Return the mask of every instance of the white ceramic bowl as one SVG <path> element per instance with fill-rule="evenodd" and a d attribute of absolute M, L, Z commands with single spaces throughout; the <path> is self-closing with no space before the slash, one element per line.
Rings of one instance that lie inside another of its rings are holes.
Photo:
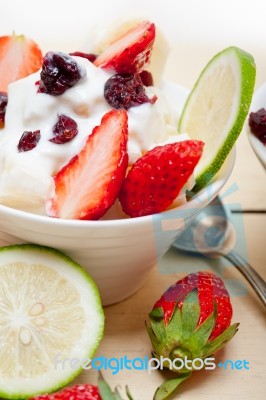
<path fill-rule="evenodd" d="M 234 150 L 228 158 L 221 171 L 210 185 L 199 193 L 194 199 L 181 208 L 152 216 L 139 217 L 134 219 L 95 221 L 83 221 L 52 219 L 48 217 L 40 216 L 6 207 L 0 205 L 0 237 L 6 244 L 27 242 L 36 243 L 57 248 L 69 255 L 86 269 L 95 280 L 99 288 L 104 306 L 108 305 L 122 300 L 134 293 L 143 285 L 152 269 L 157 264 L 157 260 L 167 251 L 175 239 L 202 209 L 220 192 L 231 172 L 234 162 Z M 167 223 L 170 219 L 170 230 Z"/>
<path fill-rule="evenodd" d="M 157 260 L 167 251 L 177 236 L 184 230 L 197 214 L 203 208 L 219 193 L 230 175 L 233 167 L 235 151 L 232 151 L 219 173 L 208 187 L 197 194 L 194 199 L 185 205 L 174 210 L 155 215 L 131 219 L 88 221 L 66 220 L 55 219 L 17 210 L 0 205 L 0 239 L 2 243 L 8 244 L 30 242 L 57 248 L 69 255 L 86 269 L 95 280 L 99 288 L 104 306 L 108 305 L 122 300 L 134 293 L 143 285 L 152 269 L 157 264 Z M 177 104 L 181 111 L 188 91 L 176 85 L 176 90 L 173 94 L 170 84 L 169 88 L 173 104 Z"/>
<path fill-rule="evenodd" d="M 260 161 L 266 170 L 266 147 L 257 137 L 253 135 L 247 123 L 247 127 L 248 137 L 251 145 L 255 153 Z M 263 85 L 258 88 L 254 94 L 250 108 L 250 112 L 255 112 L 262 108 L 266 109 L 266 81 Z"/>

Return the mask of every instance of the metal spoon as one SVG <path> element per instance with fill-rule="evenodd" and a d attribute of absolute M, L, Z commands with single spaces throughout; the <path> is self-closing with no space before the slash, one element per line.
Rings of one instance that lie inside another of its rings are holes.
<path fill-rule="evenodd" d="M 236 237 L 235 230 L 230 221 L 224 206 L 217 196 L 203 211 L 199 213 L 190 226 L 185 232 L 176 239 L 173 245 L 176 249 L 192 253 L 215 257 L 219 256 L 223 256 L 233 264 L 247 280 L 253 288 L 265 306 L 266 306 L 266 283 L 263 279 L 241 255 L 232 250 L 234 246 Z"/>

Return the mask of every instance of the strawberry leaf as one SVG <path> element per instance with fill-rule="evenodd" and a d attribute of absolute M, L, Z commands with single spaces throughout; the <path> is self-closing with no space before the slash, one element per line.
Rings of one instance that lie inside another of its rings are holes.
<path fill-rule="evenodd" d="M 162 307 L 159 307 L 154 309 L 149 313 L 149 317 L 155 320 L 161 320 L 164 316 L 164 312 Z"/>
<path fill-rule="evenodd" d="M 196 329 L 198 322 L 200 314 L 200 308 L 197 289 L 195 289 L 190 292 L 186 297 L 183 304 L 182 309 L 182 336 L 184 340 L 188 339 L 193 334 Z"/>
<path fill-rule="evenodd" d="M 123 400 L 123 399 L 120 394 L 117 388 L 115 388 L 113 395 L 112 400 Z M 106 400 L 108 400 L 107 398 Z"/>
<path fill-rule="evenodd" d="M 98 386 L 100 395 L 102 400 L 123 400 L 120 393 L 119 392 L 117 387 L 115 387 L 114 392 L 112 391 L 110 387 L 104 379 L 102 374 L 100 370 L 99 372 L 98 379 Z M 127 397 L 129 400 L 133 400 L 132 395 L 131 395 L 128 387 L 126 385 L 126 391 Z"/>
<path fill-rule="evenodd" d="M 180 384 L 185 380 L 190 377 L 191 373 L 192 372 L 188 372 L 181 374 L 176 378 L 171 379 L 165 382 L 157 388 L 157 389 L 154 395 L 153 400 L 162 400 L 167 399 L 170 395 L 174 393 Z"/>
<path fill-rule="evenodd" d="M 236 333 L 238 330 L 239 323 L 235 323 L 229 327 L 220 335 L 215 339 L 207 343 L 201 350 L 202 356 L 207 357 L 215 352 L 216 352 L 226 345 L 232 338 Z"/>
<path fill-rule="evenodd" d="M 146 329 L 152 344 L 152 347 L 157 350 L 160 345 L 160 343 L 156 337 L 152 329 L 147 323 L 145 320 L 145 323 Z"/>
<path fill-rule="evenodd" d="M 160 308 L 156 309 L 154 309 L 149 315 L 150 324 L 154 334 L 158 340 L 160 342 L 161 342 L 165 339 L 166 335 L 166 332 L 164 323 L 163 318 L 159 317 L 160 313 Z"/>
<path fill-rule="evenodd" d="M 182 334 L 182 321 L 180 309 L 176 306 L 176 307 L 172 315 L 172 317 L 169 323 L 166 327 L 166 333 L 168 340 L 168 341 L 172 341 L 176 343 L 180 338 Z"/>
<path fill-rule="evenodd" d="M 209 337 L 214 327 L 215 323 L 216 315 L 216 311 L 214 311 L 196 330 L 189 340 L 189 347 L 193 355 L 193 357 L 197 357 L 201 355 L 203 346 L 207 343 Z"/>
<path fill-rule="evenodd" d="M 128 386 L 126 386 L 126 393 L 129 400 L 133 400 L 133 398 L 129 390 Z"/>
<path fill-rule="evenodd" d="M 99 370 L 98 381 L 98 386 L 100 394 L 102 398 L 108 400 L 113 398 L 113 394 L 111 389 L 107 383 L 104 379 L 102 374 Z"/>

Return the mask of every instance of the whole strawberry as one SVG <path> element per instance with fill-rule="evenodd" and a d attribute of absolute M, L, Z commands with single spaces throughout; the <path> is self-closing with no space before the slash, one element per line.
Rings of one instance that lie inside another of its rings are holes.
<path fill-rule="evenodd" d="M 236 334 L 239 323 L 236 323 L 230 326 L 232 315 L 232 307 L 229 295 L 221 278 L 210 272 L 197 272 L 189 275 L 180 280 L 166 290 L 162 296 L 154 305 L 153 309 L 149 315 L 149 323 L 146 327 L 153 346 L 153 356 L 159 360 L 163 357 L 170 359 L 173 363 L 171 369 L 179 374 L 177 378 L 164 383 L 158 388 L 154 396 L 154 400 L 162 400 L 174 392 L 181 382 L 189 377 L 193 369 L 198 369 L 192 361 L 196 359 L 204 359 L 211 356 L 223 347 Z M 187 363 L 181 362 L 176 364 L 177 359 L 190 361 Z M 164 367 L 169 367 L 169 361 L 164 360 Z"/>
<path fill-rule="evenodd" d="M 46 394 L 40 395 L 28 400 L 123 400 L 117 388 L 113 392 L 107 383 L 104 379 L 101 373 L 99 373 L 98 386 L 93 385 L 89 384 L 80 384 L 70 387 L 68 387 L 62 390 L 52 394 Z M 133 400 L 131 394 L 126 386 L 126 392 L 128 400 Z"/>

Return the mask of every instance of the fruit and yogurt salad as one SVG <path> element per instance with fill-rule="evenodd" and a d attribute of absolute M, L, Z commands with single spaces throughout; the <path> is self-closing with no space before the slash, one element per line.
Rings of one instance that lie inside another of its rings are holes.
<path fill-rule="evenodd" d="M 177 134 L 178 113 L 162 90 L 153 84 L 153 74 L 145 69 L 149 63 L 156 38 L 156 26 L 148 21 L 144 21 L 125 32 L 99 54 L 76 52 L 67 54 L 59 51 L 50 51 L 41 58 L 38 52 L 41 69 L 8 85 L 0 86 L 0 118 L 2 122 L 0 141 L 0 203 L 14 208 L 52 217 L 71 219 L 88 219 L 134 217 L 160 212 L 186 201 L 185 192 L 194 186 L 193 172 L 202 154 L 203 144 L 200 140 L 191 140 L 187 134 Z M 36 57 L 36 50 L 31 43 L 31 51 Z M 8 62 L 1 56 L 0 65 Z"/>

